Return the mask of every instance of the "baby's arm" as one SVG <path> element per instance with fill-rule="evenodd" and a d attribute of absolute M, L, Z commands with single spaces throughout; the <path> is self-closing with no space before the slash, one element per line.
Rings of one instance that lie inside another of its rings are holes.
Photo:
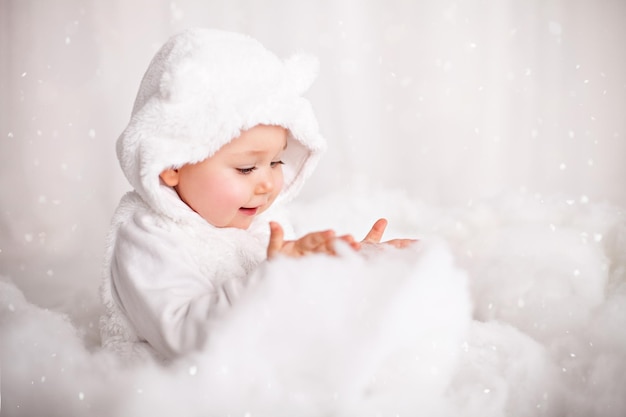
<path fill-rule="evenodd" d="M 237 291 L 235 280 L 228 280 L 221 284 L 197 268 L 195 260 L 180 242 L 184 242 L 184 238 L 176 228 L 172 229 L 158 226 L 148 217 L 137 216 L 120 227 L 111 262 L 111 276 L 112 290 L 121 309 L 132 324 L 139 338 L 146 341 L 164 358 L 174 358 L 182 354 L 202 348 L 208 336 L 210 320 L 229 307 Z"/>

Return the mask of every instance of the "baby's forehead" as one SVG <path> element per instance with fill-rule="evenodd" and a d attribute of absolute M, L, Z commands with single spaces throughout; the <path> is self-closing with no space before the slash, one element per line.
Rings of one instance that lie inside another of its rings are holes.
<path fill-rule="evenodd" d="M 293 140 L 292 136 L 286 128 L 276 125 L 257 125 L 252 128 L 241 131 L 239 135 L 234 138 L 219 149 L 225 151 L 242 153 L 255 153 L 264 152 L 268 150 L 285 149 L 288 145 L 289 139 Z"/>

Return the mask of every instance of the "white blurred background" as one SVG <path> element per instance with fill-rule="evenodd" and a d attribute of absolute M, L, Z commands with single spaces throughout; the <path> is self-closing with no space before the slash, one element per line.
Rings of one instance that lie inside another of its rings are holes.
<path fill-rule="evenodd" d="M 625 207 L 626 203 L 626 0 L 464 0 L 455 1 L 421 0 L 308 0 L 180 0 L 176 1 L 138 0 L 0 0 L 0 275 L 11 276 L 31 300 L 42 305 L 54 303 L 70 285 L 92 293 L 97 284 L 105 236 L 114 207 L 128 187 L 115 159 L 114 142 L 127 123 L 139 82 L 154 52 L 171 34 L 190 26 L 213 27 L 248 33 L 282 57 L 301 50 L 319 56 L 322 72 L 309 94 L 330 147 L 328 153 L 301 196 L 305 201 L 343 190 L 394 188 L 430 205 L 459 206 L 518 190 L 576 201 L 605 201 Z"/>

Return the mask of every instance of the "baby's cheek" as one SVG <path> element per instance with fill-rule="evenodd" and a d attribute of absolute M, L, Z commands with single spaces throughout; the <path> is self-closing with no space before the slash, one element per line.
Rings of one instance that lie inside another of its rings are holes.
<path fill-rule="evenodd" d="M 284 175 L 281 168 L 281 170 L 276 181 L 276 185 L 277 193 L 278 193 L 283 189 L 284 185 Z"/>
<path fill-rule="evenodd" d="M 247 200 L 250 194 L 249 187 L 246 183 L 236 178 L 228 178 L 230 179 L 221 182 L 215 186 L 219 187 L 219 193 L 224 201 L 230 203 L 230 204 L 241 205 L 242 200 Z"/>

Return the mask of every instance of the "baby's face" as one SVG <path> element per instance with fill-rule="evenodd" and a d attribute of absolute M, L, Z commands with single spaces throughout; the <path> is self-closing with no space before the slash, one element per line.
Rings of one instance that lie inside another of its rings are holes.
<path fill-rule="evenodd" d="M 287 130 L 278 126 L 258 125 L 244 132 L 209 158 L 196 164 L 188 164 L 176 170 L 167 170 L 160 174 L 165 183 L 174 187 L 182 200 L 209 223 L 217 227 L 232 227 L 247 229 L 255 217 L 270 207 L 283 187 L 282 155 L 287 143 Z"/>

